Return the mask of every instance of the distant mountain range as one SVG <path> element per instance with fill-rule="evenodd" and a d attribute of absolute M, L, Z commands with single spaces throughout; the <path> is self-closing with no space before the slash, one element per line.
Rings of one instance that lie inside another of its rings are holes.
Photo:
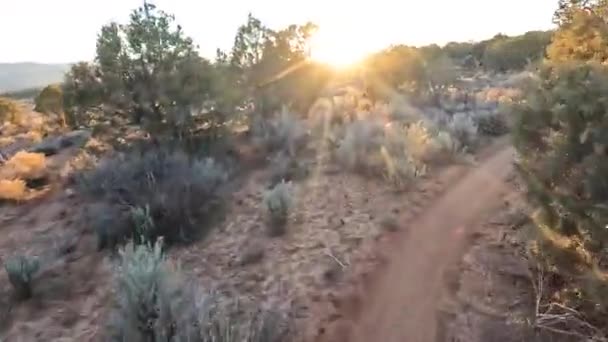
<path fill-rule="evenodd" d="M 69 64 L 47 64 L 27 62 L 21 63 L 0 63 L 0 93 L 11 92 L 31 88 L 43 87 L 49 84 L 63 81 L 64 73 L 68 71 L 70 66 Z"/>

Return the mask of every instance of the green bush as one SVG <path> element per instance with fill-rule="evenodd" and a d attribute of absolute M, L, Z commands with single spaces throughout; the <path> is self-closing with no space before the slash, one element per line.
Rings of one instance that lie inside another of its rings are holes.
<path fill-rule="evenodd" d="M 102 27 L 97 37 L 95 62 L 93 64 L 81 63 L 74 65 L 66 77 L 66 104 L 69 108 L 70 115 L 80 124 L 87 124 L 78 118 L 92 106 L 102 104 L 114 114 L 118 111 L 126 113 L 133 122 L 157 135 L 178 135 L 188 128 L 194 115 L 209 99 L 211 88 L 212 67 L 208 61 L 199 56 L 193 41 L 175 21 L 175 17 L 159 9 L 151 3 L 144 3 L 143 6 L 131 11 L 130 22 L 124 25 L 112 22 Z"/>
<path fill-rule="evenodd" d="M 40 267 L 38 259 L 33 258 L 29 258 L 25 256 L 17 256 L 5 262 L 5 269 L 8 275 L 9 280 L 15 291 L 18 298 L 21 299 L 29 299 L 32 295 L 32 281 L 33 277 L 38 271 Z"/>
<path fill-rule="evenodd" d="M 462 144 L 459 140 L 454 138 L 449 132 L 445 131 L 439 131 L 434 138 L 434 143 L 436 148 L 438 152 L 446 152 L 449 156 L 461 154 L 462 152 L 466 152 Z"/>
<path fill-rule="evenodd" d="M 309 170 L 306 164 L 296 157 L 292 157 L 285 153 L 279 153 L 273 157 L 270 162 L 270 168 L 271 172 L 270 181 L 272 187 L 282 181 L 294 181 L 302 179 L 308 175 Z"/>
<path fill-rule="evenodd" d="M 477 125 L 479 133 L 489 136 L 500 136 L 508 133 L 509 129 L 508 124 L 505 117 L 505 113 L 501 112 L 497 110 L 495 111 L 488 110 L 484 111 L 480 110 L 475 112 L 473 116 L 473 122 Z"/>
<path fill-rule="evenodd" d="M 383 126 L 381 122 L 371 119 L 361 119 L 346 126 L 344 136 L 336 152 L 338 162 L 348 169 L 370 176 L 382 176 L 401 190 L 413 180 L 426 174 L 426 163 L 432 159 L 436 148 L 433 135 L 426 127 L 422 121 L 418 121 L 404 124 L 393 122 L 389 125 Z"/>
<path fill-rule="evenodd" d="M 542 60 L 545 54 L 545 50 L 551 41 L 551 36 L 552 32 L 540 31 L 530 31 L 523 35 L 512 37 L 501 36 L 494 39 L 486 45 L 482 61 L 485 67 L 495 71 L 505 72 L 511 70 L 522 70 L 531 62 Z"/>
<path fill-rule="evenodd" d="M 205 233 L 209 224 L 220 210 L 222 201 L 217 191 L 227 177 L 225 170 L 212 159 L 192 159 L 180 152 L 171 152 L 160 149 L 143 152 L 131 152 L 105 160 L 95 169 L 81 175 L 78 182 L 80 191 L 94 199 L 100 199 L 107 204 L 104 210 L 107 214 L 97 216 L 92 224 L 97 232 L 100 248 L 110 246 L 143 233 L 143 239 L 151 242 L 162 236 L 168 244 L 191 241 Z"/>
<path fill-rule="evenodd" d="M 345 167 L 350 170 L 357 170 L 365 173 L 374 168 L 371 156 L 377 155 L 381 146 L 384 133 L 383 128 L 380 122 L 370 119 L 361 119 L 345 125 L 344 130 L 344 135 L 339 144 L 336 154 L 337 160 Z"/>
<path fill-rule="evenodd" d="M 293 205 L 293 192 L 291 183 L 286 183 L 282 181 L 271 189 L 265 192 L 263 198 L 263 202 L 269 217 L 268 231 L 270 236 L 279 236 L 284 234 L 285 232 L 290 210 Z"/>
<path fill-rule="evenodd" d="M 540 72 L 539 78 L 526 92 L 527 98 L 514 106 L 516 121 L 513 128 L 513 142 L 520 156 L 518 168 L 527 183 L 530 199 L 542 209 L 545 223 L 562 234 L 578 236 L 584 240 L 587 248 L 603 255 L 608 236 L 606 226 L 608 215 L 606 204 L 608 197 L 608 183 L 605 176 L 608 171 L 608 156 L 607 152 L 608 136 L 608 68 L 598 64 L 545 65 Z"/>
<path fill-rule="evenodd" d="M 53 113 L 57 114 L 62 113 L 64 109 L 63 102 L 63 91 L 60 85 L 55 84 L 45 87 L 35 99 L 35 111 L 42 113 Z"/>
<path fill-rule="evenodd" d="M 292 157 L 305 145 L 308 135 L 305 124 L 290 113 L 284 110 L 281 113 L 278 118 L 267 120 L 259 117 L 251 124 L 251 132 L 254 143 L 263 148 L 268 153 L 280 151 Z"/>
<path fill-rule="evenodd" d="M 166 264 L 161 243 L 157 242 L 154 246 L 150 245 L 136 245 L 129 243 L 120 252 L 121 257 L 116 279 L 116 308 L 109 322 L 110 341 L 183 341 L 196 337 L 197 311 L 197 305 L 201 305 L 204 310 L 205 298 L 198 298 L 193 295 L 181 280 Z"/>
<path fill-rule="evenodd" d="M 117 269 L 115 291 L 115 308 L 111 315 L 108 326 L 109 341 L 125 341 L 142 342 L 157 341 L 180 342 L 186 341 L 193 342 L 276 342 L 285 341 L 290 328 L 285 322 L 285 317 L 277 312 L 256 310 L 240 307 L 240 320 L 235 319 L 229 309 L 231 300 L 204 292 L 183 277 L 176 269 L 169 266 L 163 253 L 161 242 L 157 241 L 154 245 L 147 244 L 141 245 L 127 244 L 120 252 L 120 262 Z"/>
<path fill-rule="evenodd" d="M 471 116 L 465 113 L 457 113 L 452 116 L 451 120 L 447 123 L 447 130 L 454 139 L 458 140 L 461 146 L 469 151 L 473 150 L 477 146 L 478 138 L 478 127 L 477 125 Z"/>

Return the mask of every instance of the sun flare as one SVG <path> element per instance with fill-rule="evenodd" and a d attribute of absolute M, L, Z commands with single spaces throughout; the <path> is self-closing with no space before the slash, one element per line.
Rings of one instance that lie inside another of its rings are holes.
<path fill-rule="evenodd" d="M 332 30 L 329 28 L 320 28 L 311 39 L 310 51 L 312 59 L 329 65 L 336 68 L 347 68 L 353 66 L 362 61 L 370 54 L 376 50 L 373 46 L 372 42 L 362 37 L 364 36 L 358 36 L 351 31 L 345 29 L 344 27 L 340 30 Z"/>

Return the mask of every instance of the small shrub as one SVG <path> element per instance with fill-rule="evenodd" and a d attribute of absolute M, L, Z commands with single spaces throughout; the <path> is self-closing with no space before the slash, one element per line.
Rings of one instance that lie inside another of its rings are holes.
<path fill-rule="evenodd" d="M 32 297 L 32 281 L 33 277 L 38 271 L 40 267 L 38 259 L 30 258 L 23 256 L 18 256 L 8 260 L 5 264 L 5 269 L 8 275 L 10 282 L 14 289 L 16 294 L 19 299 L 27 299 Z"/>
<path fill-rule="evenodd" d="M 4 178 L 11 179 L 17 178 L 27 180 L 34 180 L 42 178 L 46 175 L 46 156 L 42 153 L 34 153 L 22 151 L 19 151 L 8 160 L 4 166 L 2 171 L 2 175 Z"/>
<path fill-rule="evenodd" d="M 475 149 L 478 138 L 478 127 L 470 116 L 464 113 L 456 113 L 448 123 L 447 129 L 452 137 L 458 140 L 464 149 L 465 148 L 469 150 Z"/>
<path fill-rule="evenodd" d="M 279 236 L 284 234 L 288 219 L 289 211 L 293 204 L 292 190 L 291 183 L 286 183 L 282 180 L 281 182 L 265 193 L 263 197 L 263 202 L 268 212 L 269 218 L 269 236 Z"/>
<path fill-rule="evenodd" d="M 292 157 L 285 153 L 280 153 L 273 157 L 270 163 L 271 173 L 270 179 L 272 187 L 282 181 L 295 181 L 304 178 L 308 173 L 308 167 L 297 158 Z"/>
<path fill-rule="evenodd" d="M 233 342 L 249 341 L 254 342 L 275 342 L 284 341 L 289 330 L 283 316 L 274 311 L 264 311 L 238 308 L 241 313 L 239 320 L 234 319 L 228 309 L 231 301 L 225 300 L 223 304 L 220 297 L 206 293 L 184 279 L 177 269 L 170 267 L 164 256 L 161 242 L 157 241 L 154 245 L 147 244 L 139 245 L 130 243 L 120 250 L 120 263 L 117 269 L 115 288 L 115 308 L 108 323 L 109 341 L 124 341 L 143 342 L 150 341 Z"/>
<path fill-rule="evenodd" d="M 195 298 L 183 298 L 178 280 L 168 267 L 165 261 L 161 243 L 157 242 L 154 246 L 150 245 L 136 245 L 129 243 L 120 252 L 121 257 L 116 282 L 116 301 L 117 307 L 109 323 L 109 329 L 112 341 L 174 341 L 177 333 L 174 326 L 186 323 L 178 321 L 184 313 L 179 311 L 181 302 L 185 300 L 195 300 Z"/>
<path fill-rule="evenodd" d="M 382 176 L 400 189 L 406 187 L 413 179 L 421 176 L 426 173 L 425 161 L 430 158 L 433 146 L 433 141 L 431 131 L 427 130 L 422 121 L 413 122 L 404 124 L 395 122 L 382 126 L 380 122 L 369 119 L 355 121 L 347 127 L 345 135 L 337 151 L 338 161 L 349 169 L 375 176 Z"/>
<path fill-rule="evenodd" d="M 430 130 L 426 126 L 423 121 L 419 121 L 407 125 L 396 131 L 397 135 L 392 135 L 393 140 L 402 141 L 403 146 L 400 147 L 399 152 L 403 152 L 407 154 L 410 159 L 415 160 L 422 161 L 427 159 L 432 147 L 432 135 Z M 391 130 L 387 130 L 385 134 L 388 135 Z"/>
<path fill-rule="evenodd" d="M 379 223 L 382 228 L 388 231 L 393 232 L 397 231 L 400 229 L 400 225 L 399 220 L 397 216 L 393 214 L 387 214 L 381 218 Z"/>
<path fill-rule="evenodd" d="M 52 113 L 57 114 L 62 113 L 64 109 L 63 102 L 63 91 L 60 85 L 56 84 L 52 84 L 45 87 L 35 99 L 35 111 L 42 113 Z"/>
<path fill-rule="evenodd" d="M 585 248 L 590 250 L 594 259 L 606 260 L 606 254 L 608 212 L 605 208 L 608 191 L 606 176 L 608 161 L 606 150 L 608 119 L 608 70 L 604 64 L 583 64 L 545 65 L 539 70 L 539 78 L 526 89 L 526 100 L 514 105 L 513 143 L 518 153 L 517 169 L 525 182 L 530 201 L 543 210 L 549 228 L 561 234 L 580 238 Z"/>
<path fill-rule="evenodd" d="M 11 180 L 3 179 L 0 182 L 0 200 L 20 201 L 24 199 L 26 194 L 27 188 L 25 181 L 18 179 Z"/>
<path fill-rule="evenodd" d="M 508 133 L 509 129 L 504 114 L 498 111 L 479 111 L 474 114 L 473 119 L 474 123 L 478 126 L 479 133 L 489 136 L 500 136 Z"/>
<path fill-rule="evenodd" d="M 426 175 L 426 167 L 423 163 L 421 166 L 409 156 L 405 155 L 397 156 L 391 156 L 385 147 L 381 147 L 381 153 L 385 162 L 386 168 L 384 172 L 385 179 L 391 183 L 397 191 L 404 190 L 409 185 L 410 185 L 413 179 Z"/>
<path fill-rule="evenodd" d="M 463 147 L 459 140 L 453 138 L 449 132 L 444 131 L 440 131 L 434 138 L 434 142 L 437 153 L 438 151 L 441 155 L 444 152 L 450 155 L 457 155 L 463 153 Z"/>
<path fill-rule="evenodd" d="M 133 222 L 135 229 L 136 238 L 142 239 L 142 242 L 149 241 L 152 237 L 152 235 L 155 229 L 155 224 L 153 218 L 151 217 L 149 204 L 144 207 L 132 207 L 130 211 L 131 218 Z"/>
<path fill-rule="evenodd" d="M 369 168 L 370 162 L 370 155 L 377 155 L 382 142 L 384 132 L 382 126 L 379 122 L 368 119 L 358 120 L 351 123 L 346 126 L 344 136 L 340 143 L 336 153 L 337 158 L 340 163 L 348 169 L 353 170 L 365 170 Z"/>
<path fill-rule="evenodd" d="M 92 224 L 97 232 L 101 247 L 114 244 L 137 236 L 141 228 L 129 213 L 134 207 L 137 214 L 145 207 L 145 213 L 153 224 L 147 224 L 145 238 L 151 241 L 163 236 L 167 243 L 189 242 L 203 235 L 212 220 L 219 212 L 222 202 L 218 193 L 219 188 L 227 178 L 225 170 L 212 159 L 190 160 L 184 153 L 159 150 L 152 150 L 142 153 L 133 152 L 106 160 L 95 169 L 82 175 L 78 184 L 79 191 L 91 197 L 103 200 L 110 205 L 109 215 L 104 215 L 102 222 Z"/>
<path fill-rule="evenodd" d="M 305 124 L 296 118 L 291 114 L 284 110 L 279 117 L 273 120 L 267 120 L 260 118 L 254 122 L 251 129 L 254 142 L 258 145 L 263 147 L 267 153 L 278 151 L 283 151 L 292 157 L 305 145 L 308 134 Z"/>
<path fill-rule="evenodd" d="M 385 129 L 385 133 L 380 151 L 384 164 L 384 177 L 398 190 L 402 190 L 410 184 L 412 180 L 426 174 L 426 166 L 422 160 L 428 157 L 431 139 L 430 135 L 421 122 L 419 122 L 401 127 L 392 126 Z"/>

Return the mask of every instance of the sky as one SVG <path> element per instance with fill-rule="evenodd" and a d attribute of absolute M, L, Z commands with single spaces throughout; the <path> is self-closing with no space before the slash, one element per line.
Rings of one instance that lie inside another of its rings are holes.
<path fill-rule="evenodd" d="M 434 43 L 442 45 L 450 41 L 465 41 L 489 38 L 499 32 L 510 35 L 523 33 L 532 30 L 552 28 L 551 17 L 557 5 L 557 0 L 377 0 L 370 1 L 341 0 L 154 0 L 157 7 L 175 15 L 177 21 L 199 46 L 204 56 L 213 57 L 216 48 L 230 49 L 237 27 L 246 21 L 247 14 L 251 12 L 269 27 L 277 29 L 294 23 L 315 22 L 330 40 L 333 49 L 348 49 L 357 46 L 371 52 L 393 44 L 401 43 L 415 45 Z M 126 22 L 131 10 L 141 5 L 143 0 L 0 0 L 0 41 L 2 45 L 0 52 L 0 62 L 21 62 L 25 61 L 51 63 L 75 62 L 94 59 L 96 37 L 102 25 L 112 21 Z"/>

